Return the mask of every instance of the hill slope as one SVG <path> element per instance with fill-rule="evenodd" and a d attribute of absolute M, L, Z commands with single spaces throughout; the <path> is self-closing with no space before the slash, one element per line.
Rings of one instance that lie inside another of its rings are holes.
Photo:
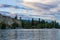
<path fill-rule="evenodd" d="M 17 23 L 20 27 L 21 25 L 21 21 L 7 16 L 4 16 L 0 14 L 0 27 L 3 22 L 6 24 L 8 25 L 6 26 L 12 26 L 13 23 Z"/>

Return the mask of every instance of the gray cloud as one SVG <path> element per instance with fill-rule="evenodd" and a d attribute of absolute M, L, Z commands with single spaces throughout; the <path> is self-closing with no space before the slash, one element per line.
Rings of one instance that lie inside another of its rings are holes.
<path fill-rule="evenodd" d="M 23 6 L 19 7 L 21 6 L 16 6 L 4 4 L 0 4 L 0 8 L 10 8 L 8 7 L 12 8 L 19 9 L 31 10 L 33 9 Z"/>
<path fill-rule="evenodd" d="M 6 4 L 2 4 L 2 5 L 0 5 L 0 8 L 15 8 L 15 12 L 18 9 L 19 13 L 18 14 L 23 14 L 23 16 L 21 15 L 22 17 L 29 17 L 30 18 L 34 17 L 34 18 L 42 18 L 42 19 L 48 19 L 48 20 L 57 20 L 58 23 L 60 19 L 59 17 L 60 17 L 60 0 L 46 0 L 46 2 L 43 1 L 42 2 L 38 2 L 38 1 L 37 2 L 23 2 L 23 3 L 21 3 L 21 5 L 18 5 L 18 6 L 13 6 L 13 5 L 6 5 Z M 20 11 L 20 9 L 23 9 L 24 11 L 22 12 Z M 34 1 L 34 0 L 33 0 Z M 36 1 L 36 0 L 35 1 Z M 50 1 L 50 2 L 49 2 Z M 26 11 L 27 10 L 27 11 Z"/>
<path fill-rule="evenodd" d="M 59 16 L 60 18 L 60 0 L 54 0 L 56 1 L 50 0 L 54 2 L 46 4 L 43 3 L 33 2 L 28 2 L 24 3 L 26 7 L 27 6 L 31 8 L 36 10 L 33 10 L 32 13 L 34 14 L 30 14 L 34 17 L 38 17 L 36 18 L 41 17 L 42 19 L 46 19 L 51 20 L 49 19 L 53 20 L 51 19 L 56 20 L 58 20 L 56 21 L 60 20 Z M 48 1 L 49 0 L 47 0 L 47 1 Z"/>

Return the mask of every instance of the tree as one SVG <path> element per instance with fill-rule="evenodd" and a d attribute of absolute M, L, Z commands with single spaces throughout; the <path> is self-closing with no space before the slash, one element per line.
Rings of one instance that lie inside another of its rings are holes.
<path fill-rule="evenodd" d="M 17 19 L 17 15 L 16 14 L 15 19 Z"/>
<path fill-rule="evenodd" d="M 60 27 L 59 23 L 56 23 L 55 28 L 60 28 Z"/>
<path fill-rule="evenodd" d="M 18 23 L 15 22 L 13 23 L 11 28 L 14 29 L 19 27 Z"/>
<path fill-rule="evenodd" d="M 20 16 L 20 20 L 21 22 L 21 18 Z"/>
<path fill-rule="evenodd" d="M 40 17 L 38 21 L 40 24 Z"/>
<path fill-rule="evenodd" d="M 21 21 L 22 27 L 23 29 L 24 27 L 24 20 Z"/>
<path fill-rule="evenodd" d="M 52 21 L 49 26 L 51 27 L 49 28 L 55 28 L 56 22 L 57 21 Z"/>
<path fill-rule="evenodd" d="M 1 29 L 6 29 L 6 23 L 2 22 L 1 23 Z"/>
<path fill-rule="evenodd" d="M 32 27 L 29 21 L 29 20 L 24 23 L 24 28 L 29 29 Z"/>
<path fill-rule="evenodd" d="M 32 17 L 32 27 L 34 24 L 34 19 Z"/>
<path fill-rule="evenodd" d="M 42 28 L 45 28 L 45 20 L 42 20 L 41 22 Z"/>

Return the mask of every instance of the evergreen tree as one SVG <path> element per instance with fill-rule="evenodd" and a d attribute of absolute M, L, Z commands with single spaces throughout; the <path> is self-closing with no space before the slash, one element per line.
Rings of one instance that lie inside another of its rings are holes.
<path fill-rule="evenodd" d="M 17 15 L 16 14 L 15 19 L 17 19 Z"/>
<path fill-rule="evenodd" d="M 31 24 L 29 20 L 28 20 L 24 22 L 24 27 L 25 29 L 29 29 L 32 28 Z"/>
<path fill-rule="evenodd" d="M 18 23 L 15 22 L 13 23 L 11 28 L 14 29 L 19 27 Z"/>
<path fill-rule="evenodd" d="M 45 20 L 42 20 L 41 22 L 42 28 L 45 28 Z"/>
<path fill-rule="evenodd" d="M 20 20 L 21 22 L 21 18 L 20 16 Z"/>
<path fill-rule="evenodd" d="M 6 23 L 2 22 L 1 23 L 1 29 L 6 29 Z"/>
<path fill-rule="evenodd" d="M 40 24 L 40 17 L 38 21 Z"/>
<path fill-rule="evenodd" d="M 21 21 L 22 27 L 23 29 L 24 27 L 24 20 Z"/>
<path fill-rule="evenodd" d="M 34 24 L 34 19 L 32 17 L 32 27 Z"/>

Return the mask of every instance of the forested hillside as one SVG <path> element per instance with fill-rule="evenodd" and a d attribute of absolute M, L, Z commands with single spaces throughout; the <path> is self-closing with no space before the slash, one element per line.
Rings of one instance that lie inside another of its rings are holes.
<path fill-rule="evenodd" d="M 39 17 L 38 20 L 34 20 L 34 18 L 31 19 L 33 20 L 23 20 L 21 16 L 19 20 L 18 21 L 17 16 L 15 18 L 7 17 L 9 16 L 4 16 L 0 14 L 0 29 L 37 29 L 50 28 L 60 28 L 60 26 L 58 22 L 54 21 L 49 22 L 42 19 L 42 21 Z"/>

